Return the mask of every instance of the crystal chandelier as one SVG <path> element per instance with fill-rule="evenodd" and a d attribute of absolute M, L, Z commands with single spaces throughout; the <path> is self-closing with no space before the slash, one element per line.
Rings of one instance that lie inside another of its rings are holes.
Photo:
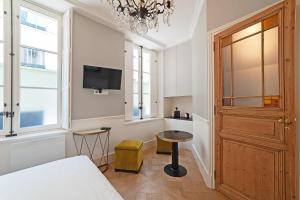
<path fill-rule="evenodd" d="M 127 27 L 133 32 L 137 33 L 141 35 L 145 35 L 149 29 L 156 29 L 158 32 L 159 24 L 158 18 L 161 14 L 163 17 L 163 22 L 169 26 L 170 26 L 170 15 L 173 14 L 175 6 L 174 5 L 174 0 L 107 0 L 110 5 L 111 5 L 113 14 L 117 23 L 122 27 L 125 25 Z"/>

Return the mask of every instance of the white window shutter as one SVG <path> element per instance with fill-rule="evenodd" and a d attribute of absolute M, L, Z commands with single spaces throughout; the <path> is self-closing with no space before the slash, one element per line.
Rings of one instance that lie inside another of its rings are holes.
<path fill-rule="evenodd" d="M 152 51 L 151 52 L 151 117 L 157 117 L 158 113 L 158 60 L 157 53 Z"/>
<path fill-rule="evenodd" d="M 71 69 L 72 63 L 72 26 L 73 12 L 74 11 L 70 10 L 63 14 L 63 34 L 62 55 L 62 110 L 62 128 L 69 129 L 71 126 L 71 81 L 72 67 Z"/>
<path fill-rule="evenodd" d="M 132 120 L 133 112 L 133 69 L 133 44 L 127 41 L 125 43 L 125 86 L 125 120 L 130 121 L 128 120 Z"/>

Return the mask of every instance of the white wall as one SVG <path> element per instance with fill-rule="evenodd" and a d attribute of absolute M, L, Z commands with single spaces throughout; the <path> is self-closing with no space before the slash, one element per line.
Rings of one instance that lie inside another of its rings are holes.
<path fill-rule="evenodd" d="M 188 97 L 172 97 L 164 98 L 164 116 L 166 117 L 170 117 L 174 115 L 174 110 L 175 112 L 176 107 L 178 107 L 178 109 L 181 113 L 181 114 L 183 117 L 185 113 L 189 113 L 191 117 L 191 115 L 193 111 L 192 107 L 192 103 L 193 101 L 191 96 L 186 96 Z"/>
<path fill-rule="evenodd" d="M 65 135 L 67 131 L 50 131 L 52 132 L 42 133 L 26 134 L 11 138 L 0 138 L 0 175 L 27 168 L 42 164 L 60 159 L 65 158 Z"/>
<path fill-rule="evenodd" d="M 207 26 L 208 30 L 212 30 L 223 25 L 231 22 L 239 18 L 246 16 L 246 15 L 257 11 L 267 6 L 275 3 L 281 1 L 279 0 L 242 0 L 244 1 L 238 0 L 207 0 L 207 5 L 208 21 Z"/>
<path fill-rule="evenodd" d="M 193 142 L 193 153 L 198 165 L 202 175 L 208 187 L 212 187 L 212 160 L 213 160 L 211 148 L 211 137 L 209 117 L 208 90 L 208 61 L 207 57 L 208 53 L 208 44 L 207 21 L 207 16 L 206 3 L 204 3 L 203 7 L 198 18 L 199 18 L 192 40 L 192 53 L 193 95 L 193 133 L 194 137 Z"/>
<path fill-rule="evenodd" d="M 123 69 L 125 64 L 124 52 L 125 48 L 125 41 L 124 34 L 116 31 L 108 27 L 82 15 L 74 12 L 73 19 L 72 48 L 72 120 L 91 118 L 120 115 L 124 115 L 125 111 L 124 106 L 124 76 L 124 70 L 123 71 L 121 90 L 110 90 L 108 95 L 104 96 L 98 95 L 94 95 L 92 89 L 83 89 L 83 65 L 87 65 Z"/>
<path fill-rule="evenodd" d="M 140 140 L 144 141 L 145 145 L 151 145 L 150 143 L 155 139 L 155 135 L 160 132 L 164 129 L 164 119 L 156 119 L 146 120 L 138 122 L 128 123 L 124 122 L 124 116 L 121 116 L 94 118 L 78 120 L 72 120 L 72 131 L 75 132 L 81 130 L 98 129 L 102 127 L 112 127 L 110 138 L 110 151 L 109 149 L 110 154 L 114 154 L 114 147 L 118 144 L 123 140 L 129 139 Z M 66 137 L 66 156 L 72 156 L 76 155 L 76 151 L 74 142 L 73 138 L 71 134 Z M 89 145 L 92 145 L 95 138 L 90 136 L 88 139 Z M 88 153 L 86 147 L 84 147 L 83 151 L 84 155 Z M 79 145 L 80 139 L 76 137 L 76 143 Z M 101 152 L 99 145 L 95 152 Z"/>

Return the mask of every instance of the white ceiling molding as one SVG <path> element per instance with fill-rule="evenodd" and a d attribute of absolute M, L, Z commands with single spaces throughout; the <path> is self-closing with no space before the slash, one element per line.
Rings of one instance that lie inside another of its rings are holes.
<path fill-rule="evenodd" d="M 187 33 L 188 33 L 186 37 L 185 38 L 181 38 L 179 39 L 175 42 L 167 45 L 167 48 L 170 48 L 176 46 L 185 42 L 192 39 L 193 36 L 196 29 L 200 14 L 204 5 L 205 0 L 197 0 L 197 5 L 196 3 L 194 13 L 193 15 L 192 22 L 189 29 Z"/>
<path fill-rule="evenodd" d="M 77 0 L 63 0 L 73 5 L 74 7 L 73 9 L 80 14 L 86 17 L 102 24 L 122 33 L 124 33 L 126 39 L 136 43 L 139 45 L 142 45 L 149 49 L 156 50 L 162 50 L 166 48 L 166 46 L 162 43 L 148 36 L 143 36 L 143 37 L 139 35 L 126 30 L 123 30 L 113 23 L 109 12 L 103 10 L 103 12 L 99 12 L 99 8 L 96 9 L 90 6 L 80 2 Z"/>
<path fill-rule="evenodd" d="M 204 4 L 204 2 L 207 0 L 198 0 L 196 6 L 196 10 L 195 8 L 193 20 L 189 31 L 189 38 L 192 38 L 196 29 L 199 19 L 201 11 L 202 11 Z"/>
<path fill-rule="evenodd" d="M 110 12 L 109 4 L 106 4 L 106 0 L 51 0 L 51 4 L 49 4 L 49 0 L 31 0 L 41 5 L 49 7 L 62 13 L 67 11 L 68 9 L 72 8 L 78 13 L 95 21 L 105 25 L 117 31 L 124 33 L 126 39 L 138 44 L 138 45 L 142 45 L 149 49 L 156 50 L 163 50 L 169 47 L 174 46 L 191 39 L 198 21 L 199 15 L 201 11 L 203 4 L 204 0 L 190 0 L 187 2 L 182 0 L 178 0 L 177 3 L 178 8 L 175 12 L 175 14 L 171 19 L 171 27 L 164 26 L 162 25 L 159 32 L 153 31 L 145 36 L 141 36 L 126 30 L 121 29 L 113 22 L 113 18 Z M 173 18 L 174 22 L 172 22 Z"/>

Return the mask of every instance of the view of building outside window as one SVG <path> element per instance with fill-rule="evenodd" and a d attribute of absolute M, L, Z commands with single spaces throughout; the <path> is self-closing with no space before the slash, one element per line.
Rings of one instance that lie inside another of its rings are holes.
<path fill-rule="evenodd" d="M 144 52 L 141 54 L 143 62 L 142 64 L 140 61 L 141 59 L 140 54 L 141 50 L 137 47 L 133 49 L 133 119 L 137 119 L 141 117 L 141 112 L 140 105 L 141 107 L 141 102 L 143 102 L 142 109 L 142 118 L 150 117 L 151 113 L 151 90 L 150 81 L 151 73 L 150 75 L 151 61 L 151 54 L 148 52 Z"/>
<path fill-rule="evenodd" d="M 20 36 L 21 40 L 20 45 L 20 123 L 21 128 L 27 127 L 57 124 L 57 111 L 58 103 L 57 99 L 58 91 L 58 21 L 47 16 L 24 7 L 20 7 Z"/>

